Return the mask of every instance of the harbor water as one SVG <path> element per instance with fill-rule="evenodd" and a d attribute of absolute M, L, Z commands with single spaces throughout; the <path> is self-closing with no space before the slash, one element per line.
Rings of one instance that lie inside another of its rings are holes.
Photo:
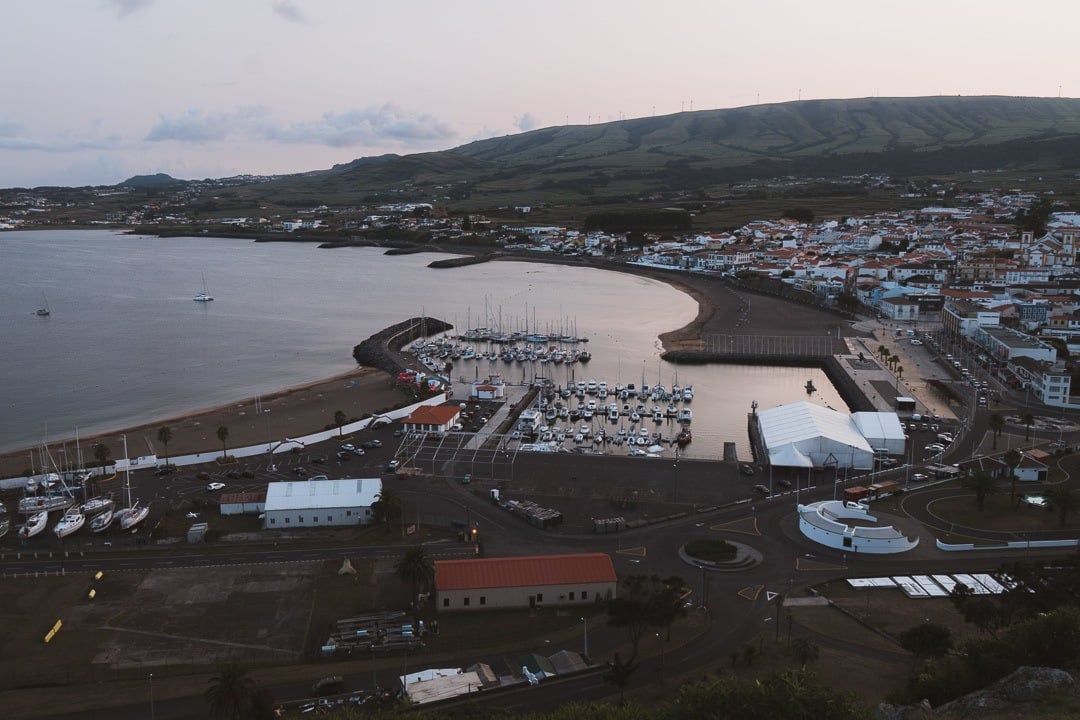
<path fill-rule="evenodd" d="M 822 371 L 816 369 L 719 365 L 676 367 L 660 360 L 659 334 L 685 325 L 697 315 L 697 303 L 665 283 L 637 276 L 591 268 L 519 262 L 492 262 L 452 269 L 429 269 L 430 261 L 451 256 L 433 253 L 390 256 L 375 248 L 319 249 L 312 243 L 268 243 L 200 237 L 166 239 L 101 231 L 0 232 L 0 452 L 29 447 L 41 442 L 111 430 L 249 398 L 350 370 L 353 346 L 380 329 L 412 316 L 436 316 L 462 330 L 481 326 L 587 336 L 591 362 L 540 368 L 528 363 L 458 361 L 455 376 L 498 372 L 510 383 L 545 375 L 556 385 L 578 380 L 694 386 L 692 441 L 686 456 L 720 458 L 724 441 L 736 441 L 741 457 L 749 457 L 745 418 L 754 400 L 761 409 L 806 398 L 841 410 L 845 406 Z M 213 302 L 192 302 L 203 289 L 203 277 Z M 45 303 L 52 312 L 44 317 L 34 312 Z M 810 379 L 817 390 L 808 396 L 806 381 Z"/>

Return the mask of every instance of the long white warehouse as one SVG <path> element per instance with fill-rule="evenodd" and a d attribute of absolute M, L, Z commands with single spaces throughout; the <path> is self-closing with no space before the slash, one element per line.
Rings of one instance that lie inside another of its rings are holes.
<path fill-rule="evenodd" d="M 376 501 L 382 489 L 382 481 L 378 478 L 282 482 L 268 483 L 264 511 L 264 529 L 287 529 L 299 527 L 316 527 L 369 524 L 375 520 L 372 506 Z"/>

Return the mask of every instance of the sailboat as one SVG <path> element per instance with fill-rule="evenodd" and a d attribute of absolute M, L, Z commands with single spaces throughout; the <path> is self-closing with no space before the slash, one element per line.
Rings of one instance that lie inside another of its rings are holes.
<path fill-rule="evenodd" d="M 197 302 L 207 302 L 215 300 L 208 292 L 207 284 L 206 282 L 205 275 L 203 275 L 203 291 L 194 297 L 193 300 Z"/>
<path fill-rule="evenodd" d="M 118 521 L 122 530 L 127 530 L 133 528 L 146 519 L 149 513 L 149 506 L 140 506 L 138 499 L 132 504 L 131 497 L 130 472 L 130 460 L 125 468 L 125 498 L 126 506 L 114 513 L 113 521 Z M 123 438 L 125 459 L 129 458 L 125 434 Z"/>
<path fill-rule="evenodd" d="M 24 540 L 39 534 L 47 526 L 48 511 L 44 510 L 29 517 L 24 525 L 20 526 L 18 533 L 19 538 Z"/>
<path fill-rule="evenodd" d="M 10 520 L 8 515 L 6 506 L 2 503 L 0 503 L 0 537 L 3 537 L 8 531 L 10 527 Z"/>
<path fill-rule="evenodd" d="M 47 298 L 44 292 L 42 292 L 43 300 L 43 306 L 37 309 L 35 313 L 38 316 L 43 317 L 51 315 L 51 309 L 48 302 Z"/>
<path fill-rule="evenodd" d="M 81 529 L 85 523 L 85 515 L 77 510 L 69 510 L 57 523 L 54 529 L 55 534 L 61 539 Z"/>
<path fill-rule="evenodd" d="M 90 530 L 94 533 L 98 533 L 102 532 L 110 527 L 115 517 L 115 513 L 111 507 L 93 517 L 90 523 Z"/>

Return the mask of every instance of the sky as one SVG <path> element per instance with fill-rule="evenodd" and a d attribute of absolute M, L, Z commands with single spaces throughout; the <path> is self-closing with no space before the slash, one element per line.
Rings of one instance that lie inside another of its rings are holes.
<path fill-rule="evenodd" d="M 396 0 L 2 0 L 0 9 L 0 187 L 113 184 L 137 174 L 164 173 L 188 179 L 313 171 L 366 156 L 448 149 L 479 139 L 566 124 L 577 125 L 680 112 L 810 99 L 938 95 L 1077 96 L 1075 28 L 1080 26 L 1080 3 L 1057 0 L 910 0 L 899 4 L 862 0 L 544 0 Z"/>

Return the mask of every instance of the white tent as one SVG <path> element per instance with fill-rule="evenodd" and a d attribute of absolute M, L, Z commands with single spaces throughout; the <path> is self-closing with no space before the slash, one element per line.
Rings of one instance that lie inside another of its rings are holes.
<path fill-rule="evenodd" d="M 871 470 L 875 452 L 849 415 L 803 401 L 758 412 L 758 427 L 761 441 L 771 461 L 778 466 L 790 465 L 798 467 L 808 467 L 807 460 L 815 467 L 832 466 Z"/>
<path fill-rule="evenodd" d="M 896 413 L 892 412 L 858 412 L 851 416 L 856 426 L 874 450 L 883 449 L 890 455 L 903 456 L 906 450 L 904 430 Z"/>
<path fill-rule="evenodd" d="M 794 443 L 790 443 L 777 449 L 769 448 L 769 454 L 770 464 L 776 466 L 812 468 L 814 465 L 813 461 L 797 449 Z"/>

